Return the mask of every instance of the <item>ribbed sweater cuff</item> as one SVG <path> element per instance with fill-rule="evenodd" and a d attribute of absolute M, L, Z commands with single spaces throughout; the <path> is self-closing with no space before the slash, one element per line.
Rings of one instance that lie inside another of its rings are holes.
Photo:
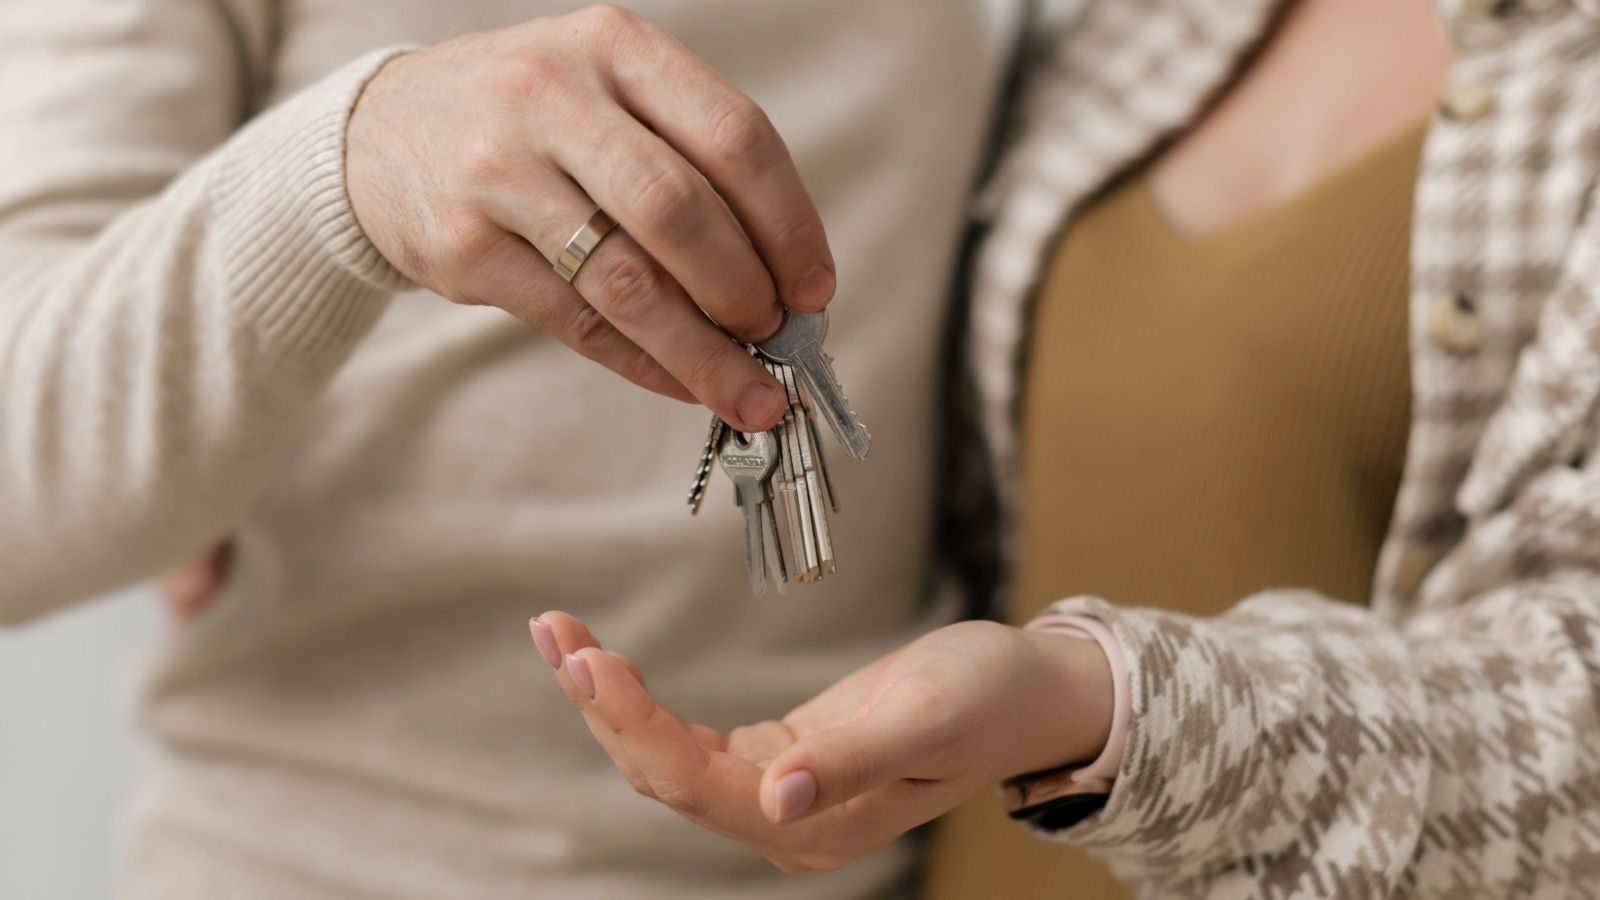
<path fill-rule="evenodd" d="M 364 86 L 387 61 L 411 48 L 396 47 L 370 53 L 253 120 L 223 149 L 208 188 L 218 236 L 227 258 L 228 289 L 237 307 L 240 325 L 252 338 L 286 357 L 312 362 L 339 359 L 377 320 L 391 294 L 414 286 L 385 260 L 358 224 L 346 190 L 345 149 L 349 117 Z"/>
<path fill-rule="evenodd" d="M 1081 783 L 1093 778 L 1114 780 L 1120 770 L 1126 747 L 1128 726 L 1131 716 L 1131 690 L 1125 655 L 1110 630 L 1097 620 L 1087 616 L 1047 613 L 1032 619 L 1025 627 L 1030 630 L 1064 634 L 1095 642 L 1105 655 L 1112 679 L 1113 697 L 1113 714 L 1107 741 L 1098 758 L 1069 774 L 1070 781 Z"/>

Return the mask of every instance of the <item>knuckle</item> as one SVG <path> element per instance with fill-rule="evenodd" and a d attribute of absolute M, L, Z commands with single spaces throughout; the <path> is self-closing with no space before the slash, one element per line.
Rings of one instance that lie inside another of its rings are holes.
<path fill-rule="evenodd" d="M 710 141 L 714 152 L 723 160 L 731 163 L 763 165 L 771 159 L 777 142 L 776 132 L 764 110 L 752 100 L 741 96 L 723 104 L 713 115 L 711 122 Z"/>
<path fill-rule="evenodd" d="M 626 357 L 617 364 L 617 372 L 626 379 L 635 383 L 649 386 L 658 379 L 660 374 L 659 365 L 655 360 L 642 350 L 634 348 L 627 353 Z M 635 670 L 635 675 L 643 682 L 643 676 Z"/>
<path fill-rule="evenodd" d="M 695 175 L 680 166 L 661 165 L 643 169 L 635 178 L 627 195 L 633 197 L 632 206 L 635 217 L 651 227 L 667 230 L 686 225 L 699 206 L 704 186 Z"/>
<path fill-rule="evenodd" d="M 587 304 L 578 304 L 566 325 L 566 330 L 569 346 L 588 357 L 593 358 L 599 355 L 611 341 L 615 329 L 608 320 L 597 310 Z"/>
<path fill-rule="evenodd" d="M 637 13 L 615 4 L 599 4 L 588 6 L 570 15 L 583 36 L 605 42 L 614 40 L 638 28 L 642 20 Z"/>
<path fill-rule="evenodd" d="M 559 59 L 542 52 L 516 52 L 502 55 L 490 63 L 489 86 L 491 94 L 516 102 L 544 97 L 565 84 L 569 76 L 566 67 Z"/>
<path fill-rule="evenodd" d="M 602 25 L 608 28 L 615 29 L 632 27 L 639 22 L 639 15 L 622 5 L 611 3 L 602 3 L 587 7 L 583 12 L 587 14 L 587 18 L 598 25 Z"/>
<path fill-rule="evenodd" d="M 654 787 L 655 797 L 665 805 L 683 815 L 696 816 L 705 813 L 704 800 L 699 791 L 688 785 L 673 783 Z"/>
<path fill-rule="evenodd" d="M 795 210 L 794 214 L 776 216 L 770 225 L 770 241 L 780 254 L 800 256 L 807 256 L 827 247 L 827 239 L 822 224 L 811 209 L 802 207 Z"/>
<path fill-rule="evenodd" d="M 763 736 L 759 725 L 743 725 L 732 729 L 728 734 L 729 745 L 743 745 L 747 742 L 758 740 Z"/>
<path fill-rule="evenodd" d="M 624 321 L 638 321 L 646 312 L 666 291 L 666 277 L 655 263 L 640 253 L 630 253 L 615 264 L 604 276 L 597 289 L 600 300 L 615 318 Z"/>
<path fill-rule="evenodd" d="M 634 791 L 638 794 L 655 800 L 656 796 L 648 781 L 641 773 L 633 771 L 625 772 L 625 777 Z"/>

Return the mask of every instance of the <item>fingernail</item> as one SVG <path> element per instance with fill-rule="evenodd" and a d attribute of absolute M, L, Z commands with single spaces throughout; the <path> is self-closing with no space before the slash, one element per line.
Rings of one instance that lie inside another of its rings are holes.
<path fill-rule="evenodd" d="M 748 431 L 761 430 L 771 425 L 780 415 L 787 401 L 774 386 L 758 382 L 746 390 L 736 405 L 736 410 L 744 427 L 740 430 Z"/>
<path fill-rule="evenodd" d="M 789 773 L 778 779 L 774 785 L 777 804 L 777 822 L 781 824 L 795 819 L 806 813 L 815 801 L 818 790 L 817 782 L 810 770 L 800 769 Z"/>
<path fill-rule="evenodd" d="M 793 293 L 792 301 L 795 306 L 808 310 L 819 310 L 833 298 L 836 288 L 836 280 L 834 274 L 826 267 L 820 264 L 813 267 L 796 282 Z"/>
<path fill-rule="evenodd" d="M 580 690 L 591 699 L 596 698 L 596 686 L 591 672 L 586 661 L 581 657 L 575 654 L 568 654 L 565 658 L 568 673 Z"/>
<path fill-rule="evenodd" d="M 529 621 L 530 634 L 539 652 L 546 662 L 554 669 L 560 669 L 562 659 L 558 644 L 554 637 L 552 629 L 535 617 Z"/>

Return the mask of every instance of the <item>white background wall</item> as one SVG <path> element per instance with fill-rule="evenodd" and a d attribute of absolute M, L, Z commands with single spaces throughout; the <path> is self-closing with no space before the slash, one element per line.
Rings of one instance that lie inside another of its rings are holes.
<path fill-rule="evenodd" d="M 16 631 L 0 631 L 0 898 L 7 900 L 102 900 L 108 896 L 109 851 L 116 808 L 129 787 L 137 749 L 113 704 L 113 680 L 132 652 L 150 641 L 161 626 L 157 599 L 147 590 L 118 595 Z"/>

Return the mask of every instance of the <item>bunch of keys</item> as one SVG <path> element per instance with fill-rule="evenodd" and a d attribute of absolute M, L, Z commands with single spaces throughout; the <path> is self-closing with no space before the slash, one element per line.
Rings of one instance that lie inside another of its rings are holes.
<path fill-rule="evenodd" d="M 826 313 L 789 313 L 779 333 L 750 349 L 786 390 L 789 405 L 782 419 L 772 430 L 749 435 L 735 431 L 713 415 L 713 419 L 688 500 L 692 515 L 702 506 L 713 466 L 718 461 L 735 486 L 735 499 L 744 516 L 746 561 L 753 595 L 764 595 L 770 580 L 781 594 L 786 582 L 813 582 L 836 571 L 828 516 L 839 508 L 833 491 L 813 415 L 814 403 L 852 458 L 865 459 L 872 438 L 851 409 L 822 345 L 827 329 Z"/>

